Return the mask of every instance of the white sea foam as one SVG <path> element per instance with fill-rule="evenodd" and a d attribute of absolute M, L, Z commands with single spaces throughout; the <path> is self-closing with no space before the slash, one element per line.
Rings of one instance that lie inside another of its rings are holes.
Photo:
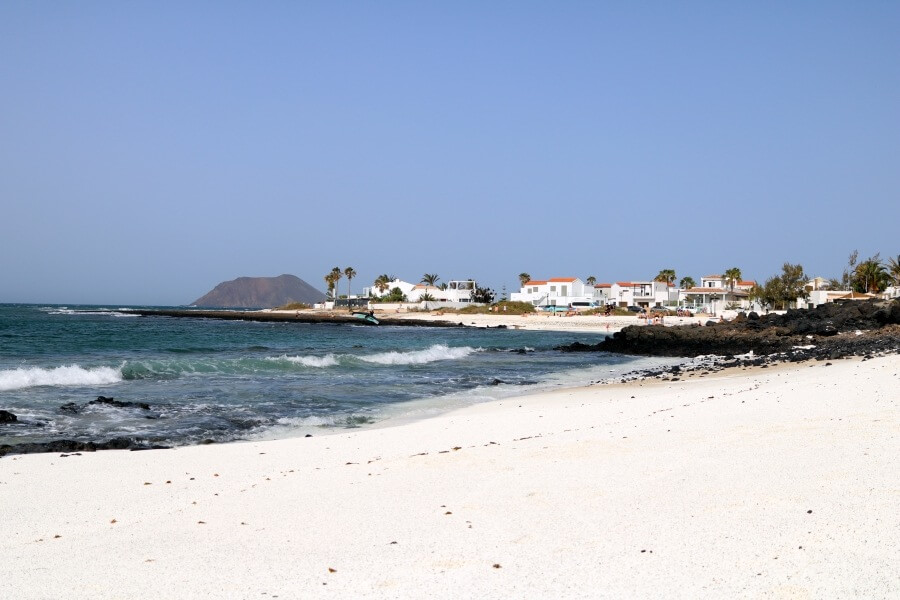
<path fill-rule="evenodd" d="M 358 357 L 360 360 L 371 363 L 386 365 L 397 365 L 424 364 L 444 360 L 454 360 L 463 358 L 480 350 L 469 347 L 449 347 L 445 345 L 436 345 L 424 350 L 405 352 L 390 352 Z"/>
<path fill-rule="evenodd" d="M 324 356 L 285 356 L 274 358 L 270 357 L 266 360 L 281 361 L 285 361 L 309 367 L 320 368 L 334 366 L 338 365 L 338 358 L 333 354 L 329 354 Z"/>
<path fill-rule="evenodd" d="M 101 367 L 90 369 L 86 369 L 77 365 L 71 365 L 52 368 L 20 368 L 9 370 L 0 370 L 0 391 L 6 391 L 41 386 L 105 385 L 119 382 L 124 380 L 119 369 L 108 367 Z"/>
<path fill-rule="evenodd" d="M 96 315 L 115 317 L 138 317 L 139 315 L 120 311 L 126 309 L 121 309 L 115 310 L 106 308 L 102 308 L 94 310 L 82 309 L 70 309 L 67 307 L 55 307 L 46 309 L 40 309 L 50 315 L 64 315 L 73 316 Z"/>

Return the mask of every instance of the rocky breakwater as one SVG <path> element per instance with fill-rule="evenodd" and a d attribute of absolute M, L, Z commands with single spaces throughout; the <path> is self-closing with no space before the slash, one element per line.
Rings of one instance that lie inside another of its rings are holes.
<path fill-rule="evenodd" d="M 741 313 L 731 321 L 709 321 L 703 326 L 629 326 L 597 345 L 574 344 L 557 349 L 566 351 L 603 351 L 639 355 L 689 357 L 714 354 L 722 356 L 752 353 L 759 355 L 784 354 L 787 360 L 801 360 L 809 358 L 833 359 L 851 355 L 867 355 L 900 351 L 900 299 L 889 300 L 849 301 L 825 304 L 813 309 L 795 309 L 783 314 L 759 315 L 753 312 L 747 314 Z"/>

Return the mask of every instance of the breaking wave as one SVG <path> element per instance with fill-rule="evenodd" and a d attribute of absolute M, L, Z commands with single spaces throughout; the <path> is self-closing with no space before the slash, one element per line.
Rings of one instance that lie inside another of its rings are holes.
<path fill-rule="evenodd" d="M 270 357 L 266 360 L 277 361 L 284 361 L 308 367 L 319 368 L 334 366 L 339 364 L 337 357 L 333 354 L 329 354 L 325 356 L 285 356 L 274 358 Z"/>
<path fill-rule="evenodd" d="M 7 391 L 42 386 L 67 386 L 90 385 L 103 385 L 121 382 L 123 378 L 119 368 L 101 367 L 90 369 L 86 369 L 77 365 L 71 365 L 52 368 L 20 368 L 0 371 L 0 391 Z"/>
<path fill-rule="evenodd" d="M 404 352 L 389 352 L 357 357 L 362 361 L 370 363 L 385 365 L 401 365 L 424 364 L 444 360 L 453 360 L 460 359 L 479 351 L 479 349 L 468 347 L 449 347 L 445 345 L 434 345 L 424 350 Z"/>

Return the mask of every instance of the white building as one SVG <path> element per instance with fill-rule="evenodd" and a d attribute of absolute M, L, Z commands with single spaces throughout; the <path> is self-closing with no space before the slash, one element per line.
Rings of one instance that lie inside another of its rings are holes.
<path fill-rule="evenodd" d="M 528 302 L 538 307 L 551 306 L 590 306 L 595 303 L 594 288 L 586 285 L 579 278 L 565 277 L 547 279 L 545 280 L 533 280 L 525 283 L 519 292 L 510 294 L 510 301 Z"/>
<path fill-rule="evenodd" d="M 723 275 L 709 275 L 701 278 L 701 284 L 696 287 L 685 289 L 679 291 L 679 301 L 689 307 L 708 313 L 719 313 L 727 307 L 737 307 L 742 310 L 752 308 L 748 293 L 757 282 L 749 280 L 735 282 L 733 289 L 728 285 Z"/>
<path fill-rule="evenodd" d="M 621 281 L 613 284 L 598 284 L 597 289 L 608 290 L 605 303 L 612 304 L 622 307 L 631 306 L 651 307 L 661 306 L 677 300 L 677 293 L 674 286 L 665 282 L 649 281 Z"/>
<path fill-rule="evenodd" d="M 398 278 L 387 283 L 383 291 L 376 286 L 364 287 L 362 294 L 365 297 L 381 297 L 390 294 L 391 290 L 398 288 L 400 289 L 402 293 L 408 297 L 416 285 L 402 280 Z"/>
<path fill-rule="evenodd" d="M 374 286 L 363 288 L 363 297 L 382 297 L 390 294 L 397 287 L 406 297 L 408 303 L 419 303 L 426 294 L 432 298 L 429 302 L 456 304 L 464 304 L 472 302 L 477 283 L 473 280 L 454 280 L 447 282 L 446 286 L 441 287 L 419 283 L 415 284 L 404 281 L 400 279 L 396 279 L 386 284 L 387 286 L 383 291 Z"/>

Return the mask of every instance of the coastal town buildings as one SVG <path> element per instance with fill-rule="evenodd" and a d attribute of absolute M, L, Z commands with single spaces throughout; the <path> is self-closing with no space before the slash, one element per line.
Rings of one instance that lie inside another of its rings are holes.
<path fill-rule="evenodd" d="M 528 302 L 537 307 L 565 306 L 574 308 L 606 306 L 652 308 L 685 306 L 695 310 L 714 312 L 730 308 L 746 309 L 751 307 L 749 296 L 750 289 L 756 284 L 753 280 L 735 282 L 733 286 L 720 275 L 711 275 L 702 278 L 699 286 L 687 289 L 681 289 L 670 283 L 646 280 L 640 281 L 620 281 L 612 283 L 598 283 L 591 286 L 574 277 L 556 277 L 545 280 L 532 280 L 525 283 L 519 291 L 511 294 L 510 300 Z"/>
<path fill-rule="evenodd" d="M 472 303 L 477 284 L 475 280 L 470 279 L 449 281 L 444 285 L 438 286 L 421 283 L 416 284 L 405 281 L 398 278 L 387 283 L 383 290 L 373 286 L 363 288 L 362 294 L 363 298 L 380 298 L 390 294 L 395 289 L 399 289 L 402 295 L 406 297 L 405 303 L 422 303 L 426 297 L 430 305 L 439 304 L 451 305 Z"/>
<path fill-rule="evenodd" d="M 867 293 L 844 290 L 833 290 L 829 288 L 827 279 L 817 277 L 809 280 L 805 286 L 807 298 L 797 298 L 796 307 L 813 308 L 820 305 L 834 302 L 867 300 L 879 298 L 887 300 L 896 298 L 900 298 L 900 286 L 890 286 L 880 293 Z"/>

